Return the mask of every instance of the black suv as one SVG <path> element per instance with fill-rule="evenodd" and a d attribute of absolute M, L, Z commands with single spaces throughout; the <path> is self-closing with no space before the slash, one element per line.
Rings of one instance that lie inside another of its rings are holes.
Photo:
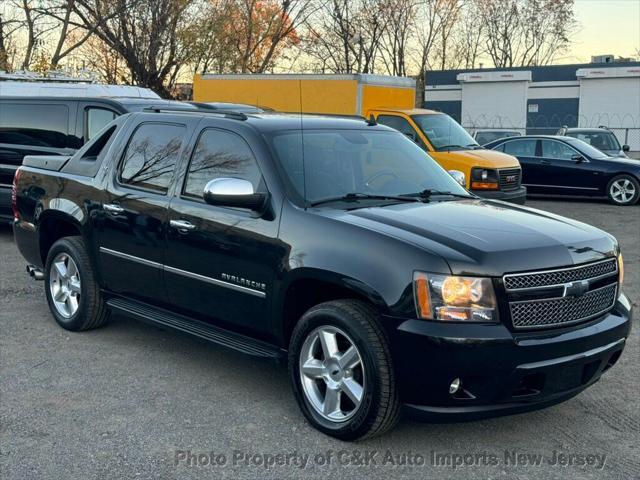
<path fill-rule="evenodd" d="M 152 105 L 162 105 L 167 106 L 179 103 L 150 98 L 126 97 L 117 98 L 61 97 L 30 97 L 4 96 L 0 99 L 0 221 L 13 219 L 10 207 L 11 186 L 15 171 L 26 155 L 70 155 L 116 117 L 122 114 L 143 109 Z"/>
<path fill-rule="evenodd" d="M 15 239 L 33 277 L 44 278 L 45 292 L 54 319 L 65 329 L 77 331 L 102 326 L 113 311 L 263 358 L 287 360 L 293 390 L 304 416 L 319 430 L 347 441 L 385 432 L 395 424 L 402 406 L 421 418 L 467 419 L 527 411 L 564 401 L 592 384 L 619 359 L 631 326 L 631 304 L 621 290 L 623 267 L 618 245 L 611 235 L 592 227 L 540 211 L 472 196 L 418 146 L 393 129 L 362 120 L 214 111 L 159 111 L 128 114 L 117 119 L 72 157 L 27 157 L 16 175 L 13 197 Z"/>

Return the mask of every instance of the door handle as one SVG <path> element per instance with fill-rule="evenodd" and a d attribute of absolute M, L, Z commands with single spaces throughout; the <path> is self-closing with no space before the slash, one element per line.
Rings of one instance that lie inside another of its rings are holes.
<path fill-rule="evenodd" d="M 170 221 L 170 225 L 173 229 L 174 228 L 183 233 L 185 233 L 189 231 L 193 230 L 197 227 L 195 225 L 187 221 L 183 220 L 172 220 Z"/>
<path fill-rule="evenodd" d="M 119 214 L 125 212 L 124 208 L 123 208 L 116 204 L 105 204 L 104 203 L 103 208 L 106 212 Z"/>

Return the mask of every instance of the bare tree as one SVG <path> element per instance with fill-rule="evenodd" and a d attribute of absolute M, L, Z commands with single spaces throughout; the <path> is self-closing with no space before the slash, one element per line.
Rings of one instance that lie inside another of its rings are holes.
<path fill-rule="evenodd" d="M 73 11 L 79 21 L 73 25 L 83 27 L 86 31 L 90 31 L 123 58 L 129 70 L 132 82 L 152 89 L 163 96 L 168 97 L 171 85 L 166 84 L 168 80 L 176 78 L 176 72 L 182 67 L 187 56 L 186 47 L 179 42 L 180 36 L 176 33 L 192 18 L 184 13 L 192 4 L 192 0 L 157 0 L 153 2 L 138 0 L 74 0 Z"/>
<path fill-rule="evenodd" d="M 313 69 L 324 73 L 372 73 L 375 68 L 375 63 L 379 50 L 382 36 L 386 28 L 387 20 L 382 2 L 375 0 L 331 0 L 320 4 L 317 14 L 313 16 L 307 24 L 307 32 L 303 42 L 303 47 L 306 54 L 313 59 Z"/>
<path fill-rule="evenodd" d="M 403 76 L 407 75 L 407 57 L 409 53 L 409 45 L 413 32 L 418 0 L 388 0 L 384 6 L 385 12 L 388 20 L 387 27 L 383 33 L 380 47 L 382 60 L 388 74 Z"/>
<path fill-rule="evenodd" d="M 573 0 L 475 0 L 483 23 L 485 27 L 484 35 L 487 52 L 496 67 L 528 66 L 549 64 L 561 53 L 566 50 L 570 42 L 570 34 L 576 26 L 573 10 Z"/>

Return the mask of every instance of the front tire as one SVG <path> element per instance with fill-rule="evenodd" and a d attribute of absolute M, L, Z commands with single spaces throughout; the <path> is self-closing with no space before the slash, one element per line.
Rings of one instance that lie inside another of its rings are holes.
<path fill-rule="evenodd" d="M 640 182 L 633 176 L 627 174 L 623 174 L 617 176 L 610 181 L 607 187 L 607 195 L 610 202 L 615 205 L 626 206 L 636 204 L 640 196 Z"/>
<path fill-rule="evenodd" d="M 48 253 L 45 268 L 45 289 L 47 301 L 52 314 L 55 320 L 62 328 L 73 331 L 81 331 L 101 327 L 108 319 L 109 313 L 96 280 L 90 261 L 81 237 L 66 237 L 55 242 Z"/>
<path fill-rule="evenodd" d="M 322 303 L 312 308 L 304 314 L 296 326 L 291 337 L 289 352 L 289 371 L 295 397 L 305 417 L 317 429 L 331 436 L 344 440 L 357 440 L 381 434 L 390 429 L 397 423 L 400 413 L 400 406 L 388 342 L 385 333 L 379 323 L 377 313 L 372 306 L 357 300 L 346 299 Z"/>

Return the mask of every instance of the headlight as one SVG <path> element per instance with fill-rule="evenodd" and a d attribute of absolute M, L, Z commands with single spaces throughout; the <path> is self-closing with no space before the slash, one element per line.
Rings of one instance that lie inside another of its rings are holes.
<path fill-rule="evenodd" d="M 493 169 L 488 169 L 477 167 L 471 169 L 471 190 L 496 190 L 499 188 L 499 184 L 497 170 Z"/>
<path fill-rule="evenodd" d="M 497 304 L 491 278 L 452 276 L 414 272 L 414 291 L 417 313 L 420 318 L 443 321 L 488 322 L 494 323 L 498 322 Z"/>

